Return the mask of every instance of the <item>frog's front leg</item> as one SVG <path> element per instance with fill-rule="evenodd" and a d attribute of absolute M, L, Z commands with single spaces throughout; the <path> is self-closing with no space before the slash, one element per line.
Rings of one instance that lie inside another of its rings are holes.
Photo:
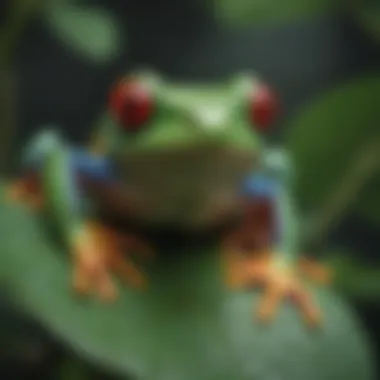
<path fill-rule="evenodd" d="M 142 273 L 131 259 L 131 253 L 135 253 L 146 258 L 151 258 L 151 251 L 149 247 L 133 235 L 121 234 L 103 224 L 91 220 L 87 220 L 82 222 L 77 232 L 73 234 L 73 239 L 71 244 L 73 264 L 73 273 L 72 284 L 75 292 L 79 295 L 87 295 L 94 293 L 100 298 L 105 301 L 112 301 L 118 297 L 118 290 L 112 278 L 113 273 L 119 276 L 129 285 L 139 288 L 145 287 L 147 283 L 146 279 Z"/>
<path fill-rule="evenodd" d="M 135 253 L 143 258 L 148 258 L 152 251 L 135 236 L 126 232 L 121 234 L 93 218 L 87 206 L 87 183 L 99 183 L 105 186 L 115 182 L 109 161 L 102 157 L 96 157 L 83 150 L 74 150 L 62 144 L 47 154 L 43 165 L 41 178 L 44 192 L 53 215 L 66 242 L 74 265 L 72 283 L 75 293 L 87 295 L 93 293 L 101 299 L 108 301 L 115 299 L 119 293 L 113 278 L 114 273 L 118 275 L 132 286 L 140 287 L 146 284 L 145 278 L 132 259 L 131 254 Z"/>
<path fill-rule="evenodd" d="M 245 194 L 245 216 L 240 226 L 224 240 L 223 248 L 227 258 L 228 280 L 229 284 L 234 287 L 259 287 L 264 289 L 264 294 L 259 304 L 257 312 L 259 319 L 264 322 L 269 322 L 275 315 L 283 299 L 287 298 L 294 302 L 307 323 L 313 327 L 321 323 L 322 315 L 305 281 L 307 279 L 314 280 L 324 284 L 329 282 L 330 276 L 329 270 L 321 265 L 303 258 L 298 261 L 298 227 L 291 200 L 286 187 L 282 183 L 265 176 L 253 176 Z"/>

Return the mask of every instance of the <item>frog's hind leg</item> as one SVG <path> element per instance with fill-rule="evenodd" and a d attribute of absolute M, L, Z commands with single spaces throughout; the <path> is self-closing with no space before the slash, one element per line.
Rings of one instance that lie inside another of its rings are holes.
<path fill-rule="evenodd" d="M 283 300 L 289 300 L 296 306 L 306 324 L 312 327 L 320 326 L 322 319 L 322 315 L 317 305 L 300 272 L 297 264 L 292 264 L 283 259 L 281 253 L 269 252 L 267 255 L 258 259 L 248 260 L 245 264 L 245 268 L 247 279 L 246 286 L 259 287 L 263 287 L 263 295 L 259 303 L 257 310 L 257 315 L 260 321 L 265 322 L 270 322 L 276 315 Z"/>
<path fill-rule="evenodd" d="M 303 265 L 294 264 L 288 263 L 282 259 L 281 254 L 270 250 L 266 251 L 259 251 L 247 252 L 243 255 L 238 251 L 230 248 L 227 252 L 229 257 L 227 260 L 227 280 L 230 287 L 237 289 L 262 289 L 263 293 L 259 304 L 255 310 L 255 314 L 261 322 L 266 323 L 272 321 L 278 312 L 281 304 L 286 299 L 292 302 L 296 306 L 303 318 L 306 324 L 312 327 L 319 326 L 322 321 L 321 313 L 314 300 L 310 292 L 304 279 L 309 279 L 320 282 L 327 283 L 327 269 L 323 268 L 318 265 L 318 271 L 311 273 L 306 271 Z"/>
<path fill-rule="evenodd" d="M 257 173 L 247 178 L 242 187 L 244 217 L 241 224 L 234 233 L 224 241 L 224 251 L 228 253 L 228 267 L 231 268 L 229 279 L 232 285 L 240 287 L 261 287 L 264 291 L 256 312 L 260 320 L 264 322 L 270 322 L 276 314 L 282 301 L 287 298 L 293 301 L 307 323 L 312 326 L 320 325 L 322 317 L 311 292 L 304 278 L 326 283 L 329 279 L 328 270 L 320 264 L 305 260 L 299 261 L 300 228 L 294 205 L 292 191 L 294 169 L 289 156 L 284 150 L 274 148 L 267 151 L 264 155 L 260 169 Z"/>
<path fill-rule="evenodd" d="M 226 263 L 227 277 L 227 283 L 232 287 L 240 287 L 247 283 L 247 279 L 246 262 L 253 260 L 257 261 L 263 259 L 267 260 L 267 256 L 270 250 L 270 231 L 273 229 L 270 205 L 264 200 L 259 200 L 245 204 L 245 215 L 239 226 L 231 233 L 224 237 L 222 244 L 222 249 Z"/>
<path fill-rule="evenodd" d="M 273 228 L 270 206 L 261 200 L 253 203 L 247 209 L 249 215 L 238 229 L 224 240 L 223 249 L 225 253 L 228 285 L 235 288 L 262 288 L 263 294 L 255 313 L 261 322 L 268 323 L 275 317 L 283 300 L 288 299 L 294 303 L 307 324 L 313 327 L 321 324 L 322 316 L 303 278 L 326 284 L 330 281 L 330 271 L 322 265 L 307 259 L 303 259 L 299 262 L 288 261 L 281 253 L 275 251 L 270 232 Z"/>

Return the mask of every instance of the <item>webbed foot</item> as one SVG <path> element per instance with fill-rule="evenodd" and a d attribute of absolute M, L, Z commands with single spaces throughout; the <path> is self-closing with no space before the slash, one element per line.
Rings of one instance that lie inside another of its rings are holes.
<path fill-rule="evenodd" d="M 259 303 L 256 313 L 259 321 L 266 323 L 271 322 L 276 315 L 283 300 L 288 299 L 292 301 L 296 306 L 307 325 L 311 327 L 319 327 L 322 323 L 322 314 L 304 280 L 303 276 L 321 284 L 327 284 L 330 280 L 330 274 L 328 269 L 319 264 L 303 259 L 300 263 L 293 266 L 280 260 L 279 255 L 265 252 L 255 254 L 251 257 L 229 258 L 228 267 L 228 282 L 231 287 L 239 288 L 250 287 L 256 288 L 259 287 L 263 289 L 263 295 Z"/>
<path fill-rule="evenodd" d="M 122 280 L 134 287 L 143 288 L 147 285 L 147 281 L 145 277 L 135 265 L 130 257 L 130 253 L 134 253 L 138 254 L 144 258 L 151 258 L 153 254 L 152 250 L 137 238 L 131 235 L 121 235 L 112 229 L 97 223 L 87 222 L 76 236 L 74 242 L 73 261 L 74 259 L 73 285 L 74 291 L 80 295 L 89 295 L 93 293 L 104 301 L 114 301 L 118 296 L 118 289 L 112 277 L 113 273 L 119 275 Z"/>

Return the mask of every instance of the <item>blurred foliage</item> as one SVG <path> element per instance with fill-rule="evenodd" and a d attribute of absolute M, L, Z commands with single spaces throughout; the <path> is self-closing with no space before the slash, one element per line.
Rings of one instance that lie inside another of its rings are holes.
<path fill-rule="evenodd" d="M 49 26 L 53 34 L 76 55 L 85 59 L 90 63 L 101 64 L 112 62 L 121 51 L 121 45 L 125 45 L 126 41 L 124 41 L 125 35 L 121 33 L 120 26 L 116 19 L 115 15 L 100 7 L 95 6 L 81 0 L 50 0 L 45 9 L 45 20 Z"/>
<path fill-rule="evenodd" d="M 45 21 L 54 35 L 80 57 L 84 57 L 89 63 L 106 63 L 116 58 L 122 43 L 126 44 L 122 39 L 122 34 L 115 15 L 102 8 L 82 0 L 14 0 L 9 2 L 4 26 L 0 30 L 0 60 L 7 61 L 11 59 L 13 50 L 17 48 L 17 44 L 30 18 L 37 15 L 42 14 Z"/>
<path fill-rule="evenodd" d="M 23 35 L 26 30 L 31 19 L 43 15 L 44 20 L 50 28 L 50 32 L 57 36 L 61 42 L 68 46 L 72 52 L 85 59 L 92 64 L 103 64 L 111 62 L 117 57 L 123 43 L 120 28 L 114 15 L 101 8 L 89 5 L 82 5 L 83 1 L 79 0 L 8 0 L 3 3 L 0 9 L 5 15 L 0 26 L 0 122 L 1 126 L 0 133 L 0 173 L 9 174 L 11 163 L 10 150 L 13 146 L 17 128 L 14 107 L 16 99 L 16 84 L 12 66 L 13 56 Z"/>
<path fill-rule="evenodd" d="M 357 19 L 359 23 L 367 33 L 377 41 L 380 42 L 380 2 L 377 0 L 349 0 L 348 3 L 354 17 Z"/>
<path fill-rule="evenodd" d="M 2 291 L 0 301 L 0 378 L 27 378 L 31 376 L 42 379 L 56 364 L 56 351 L 50 340 L 47 338 L 47 334 L 38 329 L 30 320 L 29 316 L 22 315 L 19 311 L 17 312 Z"/>
<path fill-rule="evenodd" d="M 5 296 L 5 294 L 1 294 L 0 305 L 0 377 L 8 379 L 69 380 L 118 380 L 118 377 L 105 373 L 102 369 L 92 365 L 65 349 L 57 342 L 52 340 L 50 333 L 27 315 L 21 313 L 19 308 L 14 307 L 13 302 L 9 302 Z"/>
<path fill-rule="evenodd" d="M 376 208 L 380 201 L 380 171 L 378 163 L 380 159 L 379 134 L 380 110 L 378 102 L 380 95 L 380 75 L 376 73 L 343 84 L 322 95 L 321 97 L 302 109 L 299 115 L 288 126 L 287 144 L 293 153 L 297 170 L 297 195 L 300 203 L 304 209 L 317 210 L 324 207 L 327 198 L 338 189 L 342 192 L 335 195 L 336 202 L 346 196 L 346 192 L 350 192 L 349 186 L 355 187 L 356 191 L 352 191 L 347 200 L 351 208 L 359 210 L 372 220 L 379 218 L 380 208 Z M 367 176 L 363 176 L 366 168 L 360 167 L 348 185 L 341 189 L 339 185 L 345 177 L 349 176 L 358 161 L 370 149 L 377 153 L 372 158 L 377 164 Z M 345 204 L 342 211 L 349 205 Z"/>
<path fill-rule="evenodd" d="M 36 15 L 43 5 L 45 0 L 15 0 L 11 1 L 5 1 L 4 4 L 8 4 L 7 8 L 4 9 L 6 16 L 3 23 L 0 27 L 0 67 L 8 65 L 12 58 L 13 53 L 17 47 L 23 32 L 25 29 L 30 18 Z"/>
<path fill-rule="evenodd" d="M 327 13 L 334 11 L 339 8 L 340 3 L 336 0 L 256 0 L 252 1 L 242 0 L 212 0 L 215 14 L 218 20 L 223 24 L 239 28 L 251 27 L 257 25 L 263 25 L 288 22 L 296 20 L 301 20 Z"/>
<path fill-rule="evenodd" d="M 10 151 L 13 145 L 14 136 L 16 135 L 15 110 L 15 88 L 16 84 L 12 64 L 13 55 L 29 22 L 39 11 L 43 2 L 39 0 L 15 0 L 11 1 L 4 1 L 0 9 L 5 14 L 0 25 L 0 126 L 0 173 L 5 175 L 10 165 L 9 161 Z"/>

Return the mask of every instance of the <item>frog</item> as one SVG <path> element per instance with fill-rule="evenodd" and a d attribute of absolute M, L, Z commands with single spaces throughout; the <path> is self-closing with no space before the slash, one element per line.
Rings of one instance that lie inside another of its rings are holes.
<path fill-rule="evenodd" d="M 234 219 L 236 223 L 220 240 L 220 250 L 224 265 L 226 285 L 234 289 L 260 288 L 264 293 L 253 314 L 262 322 L 271 322 L 278 312 L 282 301 L 288 298 L 292 300 L 308 325 L 321 326 L 322 314 L 307 285 L 308 279 L 323 284 L 330 282 L 329 268 L 299 254 L 299 224 L 292 190 L 294 167 L 290 154 L 284 148 L 270 147 L 266 140 L 266 133 L 276 120 L 279 108 L 279 100 L 273 89 L 255 73 L 240 73 L 217 83 L 185 83 L 170 81 L 155 72 L 139 71 L 123 75 L 110 88 L 107 103 L 88 145 L 83 147 L 70 144 L 56 127 L 46 128 L 30 140 L 23 153 L 23 174 L 11 183 L 7 192 L 9 200 L 23 202 L 38 209 L 48 207 L 58 221 L 59 229 L 69 249 L 72 262 L 72 287 L 76 294 L 87 296 L 94 295 L 104 302 L 113 302 L 119 298 L 120 290 L 113 279 L 116 274 L 131 287 L 147 288 L 148 278 L 134 263 L 132 251 L 144 260 L 154 259 L 155 251 L 145 240 L 134 233 L 116 231 L 98 218 L 97 210 L 103 209 L 122 217 L 156 226 L 172 224 L 189 231 L 202 231 L 222 222 Z"/>

